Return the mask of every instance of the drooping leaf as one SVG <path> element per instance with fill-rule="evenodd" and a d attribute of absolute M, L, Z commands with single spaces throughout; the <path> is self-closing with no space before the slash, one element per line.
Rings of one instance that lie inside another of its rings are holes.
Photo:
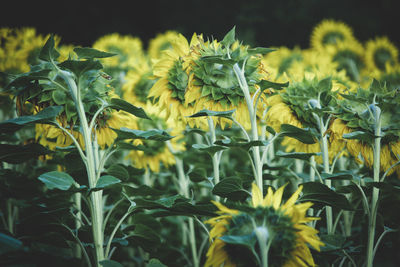
<path fill-rule="evenodd" d="M 146 267 L 167 267 L 167 265 L 164 265 L 160 260 L 153 258 L 151 259 L 150 259 L 148 263 L 147 262 Z"/>
<path fill-rule="evenodd" d="M 117 184 L 121 182 L 121 180 L 113 176 L 109 175 L 104 175 L 99 178 L 96 184 L 96 189 L 103 189 L 113 185 Z"/>
<path fill-rule="evenodd" d="M 122 180 L 128 180 L 129 178 L 129 173 L 127 169 L 121 164 L 114 164 L 110 166 L 109 166 L 106 171 L 108 175 L 110 175 Z"/>
<path fill-rule="evenodd" d="M 316 141 L 314 137 L 308 128 L 302 129 L 292 125 L 288 124 L 282 124 L 281 127 L 281 131 L 279 134 L 282 136 L 286 136 L 294 138 L 303 143 L 308 144 L 312 144 L 316 143 Z"/>
<path fill-rule="evenodd" d="M 221 111 L 213 111 L 204 109 L 190 116 L 187 116 L 192 118 L 195 117 L 213 116 L 220 117 L 230 119 L 232 118 L 232 114 L 237 110 Z"/>
<path fill-rule="evenodd" d="M 123 127 L 118 130 L 119 129 L 113 129 L 118 135 L 118 136 L 117 140 L 132 139 L 157 140 L 155 141 L 166 141 L 172 139 L 173 137 L 163 130 L 157 129 L 153 129 L 145 131 L 141 130 L 130 129 Z"/>
<path fill-rule="evenodd" d="M 97 60 L 81 60 L 83 61 L 77 60 L 67 60 L 59 64 L 59 67 L 69 70 L 75 74 L 78 77 L 82 76 L 85 73 L 89 71 L 95 70 L 99 70 L 103 69 L 103 65 Z"/>
<path fill-rule="evenodd" d="M 251 55 L 258 54 L 264 55 L 274 51 L 276 51 L 276 49 L 261 47 L 258 47 L 254 48 L 250 48 L 246 51 Z"/>
<path fill-rule="evenodd" d="M 0 133 L 11 133 L 16 131 L 27 125 L 33 124 L 36 123 L 49 123 L 53 121 L 54 121 L 55 117 L 62 111 L 63 107 L 61 106 L 51 106 L 44 109 L 38 113 L 34 115 L 23 116 L 11 119 L 1 122 L 0 123 Z"/>
<path fill-rule="evenodd" d="M 373 143 L 374 137 L 371 133 L 364 131 L 355 131 L 350 133 L 344 134 L 343 133 L 343 138 L 346 139 L 354 139 L 363 141 L 368 143 L 371 144 Z"/>
<path fill-rule="evenodd" d="M 122 99 L 116 98 L 112 98 L 110 103 L 109 106 L 110 107 L 117 110 L 122 110 L 127 112 L 135 116 L 140 118 L 147 119 L 151 120 L 147 115 L 143 109 L 139 107 L 137 107 Z"/>
<path fill-rule="evenodd" d="M 213 194 L 226 198 L 233 200 L 242 200 L 246 198 L 248 196 L 246 190 L 244 190 L 243 185 L 243 181 L 239 178 L 223 178 L 219 183 L 215 185 L 212 191 Z"/>
<path fill-rule="evenodd" d="M 0 144 L 0 151 L 2 151 L 0 154 L 0 162 L 4 161 L 5 162 L 15 164 L 24 162 L 38 157 L 39 156 L 49 154 L 54 152 L 46 148 L 41 145 L 36 143 L 31 143 L 33 144 L 22 145 Z"/>
<path fill-rule="evenodd" d="M 200 151 L 206 152 L 212 156 L 217 152 L 221 151 L 226 149 L 226 147 L 217 145 L 213 145 L 209 146 L 204 144 L 193 144 L 192 147 Z"/>
<path fill-rule="evenodd" d="M 68 174 L 64 172 L 55 171 L 51 171 L 43 174 L 38 177 L 38 179 L 44 183 L 48 189 L 52 190 L 53 189 L 57 189 L 65 191 L 69 189 L 73 184 L 77 187 L 79 186 L 78 185 L 72 177 Z"/>
<path fill-rule="evenodd" d="M 283 83 L 278 83 L 265 80 L 261 80 L 259 83 L 260 88 L 262 88 L 262 90 L 269 89 L 271 88 L 277 90 L 281 90 L 289 86 L 289 82 Z"/>
<path fill-rule="evenodd" d="M 19 250 L 23 248 L 23 243 L 19 240 L 5 234 L 1 233 L 0 234 L 0 255 L 4 255 L 6 253 L 10 253 L 8 252 Z"/>

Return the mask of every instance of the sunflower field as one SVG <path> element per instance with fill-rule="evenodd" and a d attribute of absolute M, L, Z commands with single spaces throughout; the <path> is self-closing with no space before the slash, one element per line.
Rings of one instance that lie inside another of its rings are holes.
<path fill-rule="evenodd" d="M 400 245 L 400 214 L 396 211 L 400 204 L 400 68 L 397 48 L 387 37 L 377 36 L 364 43 L 356 39 L 349 25 L 337 20 L 322 20 L 312 31 L 309 48 L 268 47 L 251 47 L 237 38 L 234 27 L 220 40 L 196 32 L 188 38 L 176 31 L 169 31 L 153 36 L 146 48 L 138 37 L 116 33 L 102 36 L 91 47 L 73 46 L 62 42 L 62 36 L 38 34 L 34 28 L 0 28 L 0 266 L 78 266 L 101 267 L 140 266 L 146 267 L 179 266 L 197 267 L 247 266 L 396 266 L 400 260 L 397 249 Z"/>

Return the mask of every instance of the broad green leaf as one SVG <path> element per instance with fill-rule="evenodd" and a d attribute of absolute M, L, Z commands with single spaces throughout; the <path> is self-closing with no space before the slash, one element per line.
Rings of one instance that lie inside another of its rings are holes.
<path fill-rule="evenodd" d="M 149 186 L 145 185 L 140 185 L 139 187 L 135 187 L 129 184 L 123 184 L 124 189 L 128 195 L 139 196 L 160 196 L 164 194 L 165 192 L 166 191 L 161 191 Z"/>
<path fill-rule="evenodd" d="M 300 199 L 301 202 L 309 201 L 315 203 L 317 203 L 334 207 L 345 210 L 353 210 L 353 209 L 347 198 L 345 196 L 334 191 L 325 185 L 319 182 L 308 182 L 303 184 L 303 194 Z"/>
<path fill-rule="evenodd" d="M 96 189 L 103 189 L 109 187 L 109 186 L 117 184 L 121 182 L 121 180 L 113 176 L 109 175 L 104 175 L 99 178 L 96 184 Z"/>
<path fill-rule="evenodd" d="M 317 87 L 319 92 L 324 92 L 331 91 L 332 87 L 332 78 L 330 77 L 326 77 L 328 78 L 325 78 L 319 81 Z"/>
<path fill-rule="evenodd" d="M 13 251 L 19 250 L 23 248 L 23 243 L 19 240 L 5 234 L 1 233 L 0 234 L 0 255 L 4 255 L 6 253 Z"/>
<path fill-rule="evenodd" d="M 116 261 L 112 260 L 103 260 L 99 262 L 101 266 L 106 267 L 122 267 L 124 266 Z"/>
<path fill-rule="evenodd" d="M 265 80 L 262 80 L 258 83 L 260 87 L 263 91 L 264 90 L 271 88 L 277 90 L 281 90 L 289 86 L 289 82 L 283 83 L 278 83 Z"/>
<path fill-rule="evenodd" d="M 54 152 L 50 150 L 37 143 L 31 143 L 33 144 L 22 145 L 0 144 L 0 162 L 4 161 L 5 162 L 15 164 L 24 162 L 33 159 L 37 158 L 39 156 L 49 154 Z"/>
<path fill-rule="evenodd" d="M 113 129 L 118 135 L 118 136 L 117 140 L 132 139 L 157 140 L 155 141 L 166 141 L 172 139 L 173 137 L 163 130 L 155 129 L 144 131 L 140 130 L 130 129 L 123 127 L 118 130 L 119 129 Z"/>
<path fill-rule="evenodd" d="M 55 49 L 55 45 L 54 36 L 52 33 L 41 50 L 39 54 L 39 59 L 46 61 L 50 61 L 55 60 L 59 57 L 60 53 Z"/>
<path fill-rule="evenodd" d="M 251 147 L 258 146 L 266 146 L 270 144 L 271 143 L 267 140 L 259 140 L 251 141 L 241 140 L 223 139 L 224 140 L 219 140 L 214 143 L 221 146 L 234 147 L 236 147 L 241 148 L 245 150 L 249 150 Z"/>
<path fill-rule="evenodd" d="M 279 157 L 287 158 L 291 158 L 304 160 L 308 160 L 313 156 L 319 155 L 322 153 L 314 153 L 296 152 L 288 152 L 277 151 L 275 155 Z"/>
<path fill-rule="evenodd" d="M 235 60 L 227 58 L 223 58 L 222 56 L 216 56 L 212 55 L 214 56 L 203 56 L 199 59 L 206 62 L 207 63 L 221 64 L 224 65 L 233 66 L 236 62 Z M 203 77 L 206 79 L 207 79 L 207 77 Z"/>
<path fill-rule="evenodd" d="M 248 196 L 246 190 L 244 190 L 243 185 L 243 181 L 239 178 L 223 178 L 219 183 L 215 185 L 212 191 L 213 194 L 226 198 L 233 200 L 242 200 L 246 198 Z"/>
<path fill-rule="evenodd" d="M 54 90 L 51 95 L 52 95 L 52 98 L 57 105 L 64 105 L 67 101 L 68 100 L 67 97 L 68 97 L 66 93 L 63 91 L 59 89 L 60 90 Z"/>
<path fill-rule="evenodd" d="M 239 245 L 245 246 L 250 248 L 250 249 L 254 247 L 255 244 L 257 239 L 255 236 L 251 235 L 225 235 L 219 238 L 221 240 L 228 244 Z"/>
<path fill-rule="evenodd" d="M 82 76 L 85 73 L 89 71 L 95 70 L 99 70 L 103 69 L 103 67 L 101 63 L 97 60 L 85 60 L 81 61 L 77 60 L 67 60 L 59 64 L 59 67 L 65 69 L 69 70 L 72 72 L 78 77 Z"/>
<path fill-rule="evenodd" d="M 19 75 L 8 84 L 4 89 L 8 90 L 13 87 L 19 88 L 20 87 L 27 87 L 32 81 L 41 80 L 50 80 L 49 75 L 49 73 L 53 70 L 49 69 L 41 69 L 37 71 L 33 71 L 26 73 L 24 73 Z"/>
<path fill-rule="evenodd" d="M 87 47 L 76 47 L 78 48 L 74 48 L 74 52 L 77 54 L 79 59 L 85 59 L 104 58 L 111 57 L 116 55 L 118 54 L 106 52 L 98 50 L 93 48 Z"/>
<path fill-rule="evenodd" d="M 193 182 L 199 182 L 207 180 L 207 172 L 205 168 L 196 167 L 192 169 L 188 172 L 189 179 Z"/>
<path fill-rule="evenodd" d="M 359 131 L 355 131 L 350 133 L 344 134 L 343 133 L 343 138 L 346 139 L 354 139 L 364 141 L 370 144 L 372 144 L 374 139 L 374 137 L 371 133 L 367 132 Z"/>
<path fill-rule="evenodd" d="M 192 147 L 200 151 L 206 152 L 212 156 L 217 152 L 221 151 L 226 149 L 226 147 L 217 145 L 213 145 L 209 146 L 204 144 L 193 144 Z"/>
<path fill-rule="evenodd" d="M 108 175 L 110 175 L 122 180 L 128 180 L 129 178 L 129 173 L 127 169 L 121 164 L 114 164 L 109 167 L 108 167 L 106 171 Z"/>
<path fill-rule="evenodd" d="M 19 117 L 4 121 L 0 123 L 0 133 L 11 133 L 16 131 L 27 125 L 37 123 L 48 123 L 54 121 L 55 117 L 62 111 L 63 107 L 61 106 L 51 106 L 44 109 L 38 113 L 34 115 L 24 116 Z"/>
<path fill-rule="evenodd" d="M 69 189 L 73 185 L 77 187 L 78 187 L 78 185 L 72 177 L 68 174 L 64 172 L 55 171 L 51 171 L 43 174 L 38 177 L 38 179 L 44 183 L 48 189 L 52 190 L 53 189 L 57 189 L 65 191 Z"/>
<path fill-rule="evenodd" d="M 323 252 L 330 251 L 335 251 L 343 249 L 346 239 L 344 236 L 337 234 L 328 235 L 326 234 L 321 234 L 320 236 L 321 240 L 325 245 L 321 247 L 321 251 Z"/>
<path fill-rule="evenodd" d="M 212 116 L 221 117 L 229 119 L 232 119 L 232 114 L 237 110 L 223 111 L 213 111 L 204 109 L 190 116 L 187 116 L 192 118 L 195 117 Z"/>
<path fill-rule="evenodd" d="M 234 43 L 235 41 L 235 25 L 224 37 L 222 41 L 220 43 L 225 46 L 228 47 Z"/>
<path fill-rule="evenodd" d="M 187 201 L 189 200 L 180 195 L 174 195 L 172 196 L 166 197 L 154 200 L 150 199 L 139 198 L 135 198 L 135 201 L 137 205 L 136 207 L 139 208 L 169 208 L 173 207 L 174 204 L 179 201 Z"/>
<path fill-rule="evenodd" d="M 294 138 L 303 143 L 308 144 L 312 144 L 316 143 L 316 141 L 314 137 L 308 128 L 302 129 L 292 125 L 288 124 L 282 124 L 281 127 L 281 131 L 279 134 L 283 136 L 286 136 Z"/>
<path fill-rule="evenodd" d="M 137 117 L 145 119 L 150 119 L 142 108 L 137 107 L 122 99 L 116 98 L 112 98 L 111 101 L 111 103 L 109 103 L 109 107 L 110 107 L 117 110 L 122 110 L 127 112 Z"/>

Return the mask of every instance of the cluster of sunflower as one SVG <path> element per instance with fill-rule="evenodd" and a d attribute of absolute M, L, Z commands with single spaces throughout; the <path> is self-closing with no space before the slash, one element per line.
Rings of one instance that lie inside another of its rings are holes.
<path fill-rule="evenodd" d="M 272 80 L 280 82 L 290 81 L 290 86 L 276 95 L 268 99 L 269 110 L 267 114 L 267 123 L 278 131 L 281 124 L 290 124 L 300 128 L 318 128 L 318 122 L 315 118 L 316 109 L 327 124 L 326 133 L 329 137 L 329 156 L 331 160 L 338 155 L 350 154 L 360 163 L 364 163 L 368 168 L 372 166 L 372 146 L 364 140 L 350 139 L 344 139 L 342 135 L 362 130 L 367 128 L 353 122 L 356 116 L 361 121 L 359 115 L 368 108 L 368 101 L 360 104 L 358 110 L 345 114 L 334 112 L 336 106 L 341 106 L 349 95 L 355 95 L 350 99 L 357 99 L 357 90 L 364 88 L 368 91 L 372 84 L 373 80 L 386 92 L 392 92 L 392 99 L 400 83 L 400 67 L 398 59 L 398 49 L 385 37 L 378 37 L 363 44 L 355 38 L 351 28 L 343 22 L 331 20 L 324 20 L 313 29 L 311 36 L 311 46 L 307 49 L 279 47 L 276 52 L 266 55 L 264 59 Z M 384 172 L 393 164 L 400 159 L 397 152 L 398 138 L 386 138 L 383 142 L 381 168 Z M 321 152 L 319 143 L 311 144 L 304 144 L 292 138 L 285 138 L 282 142 L 287 151 L 308 152 Z M 331 85 L 327 86 L 320 83 L 324 79 Z M 380 106 L 389 101 L 386 97 L 385 100 L 381 100 Z M 366 99 L 362 98 L 355 102 L 359 103 Z M 385 113 L 385 117 L 391 115 Z"/>
<path fill-rule="evenodd" d="M 352 155 L 357 161 L 371 167 L 373 162 L 371 141 L 374 136 L 371 122 L 375 111 L 379 109 L 382 117 L 382 126 L 387 133 L 382 145 L 381 168 L 384 172 L 400 159 L 399 133 L 396 127 L 397 120 L 390 119 L 394 110 L 398 110 L 397 90 L 400 84 L 400 66 L 398 62 L 398 49 L 386 38 L 377 38 L 362 44 L 355 38 L 350 27 L 341 22 L 326 19 L 314 28 L 309 49 L 278 47 L 272 53 L 262 48 L 252 48 L 226 36 L 222 41 L 205 39 L 201 34 L 193 34 L 189 42 L 182 34 L 171 31 L 161 34 L 150 40 L 147 51 L 138 37 L 110 34 L 100 38 L 91 46 L 98 50 L 115 53 L 114 57 L 100 59 L 104 67 L 104 74 L 97 77 L 93 85 L 96 95 L 88 94 L 84 101 L 90 110 L 96 111 L 103 101 L 121 97 L 135 106 L 143 108 L 151 120 L 137 118 L 120 111 L 105 109 L 98 118 L 96 133 L 99 146 L 103 148 L 112 145 L 118 135 L 111 129 L 123 127 L 144 130 L 156 128 L 166 130 L 174 137 L 169 143 L 153 140 L 137 139 L 131 142 L 137 149 L 131 150 L 127 157 L 135 167 L 158 173 L 162 167 L 175 164 L 174 152 L 186 150 L 184 129 L 188 127 L 207 131 L 209 126 L 205 118 L 191 116 L 204 110 L 219 112 L 233 111 L 232 118 L 246 130 L 251 130 L 250 116 L 241 82 L 233 68 L 236 63 L 244 72 L 249 95 L 253 99 L 260 98 L 255 109 L 258 122 L 264 122 L 279 134 L 282 124 L 311 129 L 317 140 L 312 144 L 305 144 L 294 138 L 285 137 L 280 144 L 288 151 L 315 153 L 321 152 L 321 138 L 328 136 L 329 158 L 331 162 L 339 155 Z M 311 202 L 296 203 L 301 193 L 301 186 L 282 204 L 284 186 L 274 191 L 270 186 L 265 197 L 261 193 L 260 188 L 253 183 L 251 193 L 251 202 L 230 208 L 216 201 L 219 215 L 205 222 L 211 226 L 210 237 L 211 244 L 207 254 L 206 266 L 232 266 L 265 265 L 268 261 L 270 266 L 315 266 L 308 244 L 318 251 L 323 244 L 309 223 L 319 218 L 306 216 Z M 30 62 L 47 38 L 38 35 L 31 29 L 0 29 L 0 71 L 18 73 L 28 71 Z M 76 124 L 76 116 L 73 105 L 63 92 L 49 85 L 44 94 L 37 97 L 27 98 L 21 95 L 17 100 L 21 111 L 38 112 L 45 107 L 53 105 L 64 105 L 65 109 L 57 119 L 58 123 L 69 131 L 78 141 L 83 142 Z M 41 144 L 51 148 L 71 146 L 73 140 L 56 126 L 37 124 L 36 137 Z M 74 57 L 71 46 L 59 45 L 60 61 Z M 222 116 L 214 119 L 213 123 L 223 129 L 232 128 L 232 120 Z M 275 91 L 263 86 L 263 80 L 279 84 L 290 83 L 283 90 Z M 352 134 L 358 138 L 347 139 L 342 136 Z M 356 135 L 360 131 L 368 134 Z M 400 174 L 400 169 L 394 169 Z"/>

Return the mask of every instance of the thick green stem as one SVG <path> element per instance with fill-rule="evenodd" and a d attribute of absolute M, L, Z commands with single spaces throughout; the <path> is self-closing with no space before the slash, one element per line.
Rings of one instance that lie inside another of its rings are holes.
<path fill-rule="evenodd" d="M 94 154 L 94 149 L 92 141 L 92 136 L 82 101 L 79 88 L 71 75 L 67 72 L 60 70 L 60 74 L 69 86 L 71 94 L 76 106 L 79 118 L 85 145 L 86 162 L 86 168 L 88 177 L 89 187 L 93 189 L 96 185 L 97 180 L 96 169 L 96 158 Z M 103 211 L 102 190 L 90 193 L 91 200 L 90 207 L 92 222 L 92 231 L 94 244 L 96 255 L 96 266 L 100 266 L 99 262 L 104 260 L 104 248 L 103 250 L 104 234 L 102 229 L 103 221 Z"/>
<path fill-rule="evenodd" d="M 240 86 L 244 94 L 249 114 L 251 125 L 251 141 L 255 141 L 259 140 L 257 122 L 256 114 L 255 110 L 246 79 L 243 71 L 239 67 L 239 66 L 236 62 L 233 67 L 236 76 Z M 262 169 L 263 163 L 260 156 L 260 150 L 258 146 L 252 147 L 253 157 L 253 161 L 255 165 L 255 174 L 254 172 L 256 182 L 258 186 L 261 191 L 261 194 L 263 194 L 263 184 Z"/>
<path fill-rule="evenodd" d="M 378 206 L 379 192 L 379 188 L 373 187 L 371 203 L 371 210 L 369 220 L 368 233 L 367 256 L 367 267 L 373 267 L 374 251 L 374 245 L 375 235 L 376 221 Z M 375 117 L 375 136 L 373 150 L 373 178 L 375 183 L 380 182 L 380 163 L 381 141 L 381 125 L 380 112 L 376 112 Z"/>
<path fill-rule="evenodd" d="M 14 215 L 13 210 L 12 199 L 8 199 L 7 202 L 7 221 L 8 231 L 12 234 L 14 234 Z"/>
<path fill-rule="evenodd" d="M 219 163 L 220 165 L 219 158 L 220 152 L 217 152 L 213 154 L 212 159 L 213 167 L 214 183 L 215 185 L 219 183 L 220 179 L 219 170 Z M 214 124 L 213 120 L 211 117 L 207 117 L 208 120 L 209 130 L 211 137 L 210 142 L 211 144 L 209 145 L 213 145 L 216 140 L 216 136 Z M 219 200 L 217 196 L 216 198 L 217 202 Z"/>

